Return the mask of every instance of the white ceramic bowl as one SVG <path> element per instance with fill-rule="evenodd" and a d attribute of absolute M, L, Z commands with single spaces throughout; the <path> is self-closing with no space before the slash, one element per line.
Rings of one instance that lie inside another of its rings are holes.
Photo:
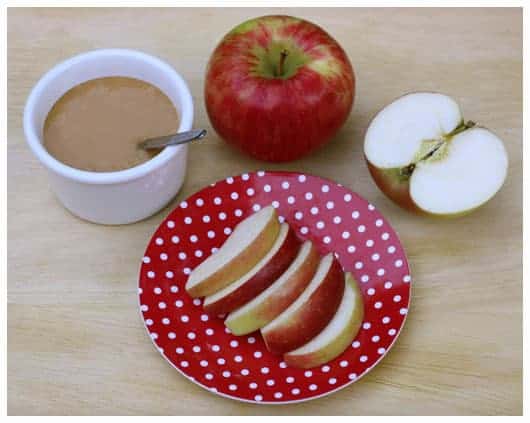
<path fill-rule="evenodd" d="M 64 206 L 74 214 L 92 222 L 106 224 L 123 224 L 135 222 L 153 214 L 165 206 L 179 190 L 184 180 L 187 163 L 187 145 L 167 147 L 152 159 L 135 167 L 115 172 L 92 172 L 75 169 L 60 162 L 48 153 L 42 144 L 42 131 L 47 114 L 58 99 L 71 88 L 85 81 L 106 76 L 120 76 L 137 78 L 157 86 L 175 104 L 180 120 L 179 132 L 190 130 L 193 124 L 193 101 L 187 85 L 183 79 L 171 66 L 157 58 L 134 50 L 118 49 L 101 49 L 75 56 L 57 65 L 45 74 L 34 87 L 25 106 L 23 124 L 26 139 L 32 151 L 48 170 L 52 189 Z"/>

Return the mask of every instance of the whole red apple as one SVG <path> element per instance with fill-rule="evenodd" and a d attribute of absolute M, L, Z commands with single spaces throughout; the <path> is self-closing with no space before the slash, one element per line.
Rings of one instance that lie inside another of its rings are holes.
<path fill-rule="evenodd" d="M 208 64 L 205 85 L 205 99 L 207 111 L 213 127 L 224 140 L 258 159 L 277 162 L 293 160 L 301 157 L 330 140 L 347 119 L 353 104 L 355 81 L 353 70 L 346 54 L 337 42 L 319 26 L 304 20 L 287 16 L 264 16 L 247 21 L 231 30 L 222 40 L 213 53 Z"/>

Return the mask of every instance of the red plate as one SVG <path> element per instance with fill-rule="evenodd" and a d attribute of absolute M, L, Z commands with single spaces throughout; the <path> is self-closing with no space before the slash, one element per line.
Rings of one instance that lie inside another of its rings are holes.
<path fill-rule="evenodd" d="M 155 232 L 145 252 L 139 278 L 139 299 L 142 316 L 151 339 L 165 358 L 186 377 L 201 386 L 220 395 L 249 402 L 282 403 L 308 400 L 331 393 L 359 379 L 378 363 L 394 343 L 404 323 L 410 300 L 410 278 L 408 262 L 396 233 L 372 204 L 337 183 L 314 176 L 288 172 L 259 172 L 235 176 L 215 183 L 190 197 L 172 212 Z M 344 269 L 352 272 L 360 284 L 365 306 L 364 322 L 354 342 L 342 355 L 325 365 L 309 370 L 288 367 L 281 358 L 268 352 L 259 333 L 238 337 L 229 333 L 220 318 L 209 316 L 202 310 L 202 300 L 190 298 L 184 289 L 188 273 L 224 242 L 237 223 L 260 208 L 272 203 L 277 209 L 281 220 L 286 220 L 301 238 L 312 240 L 323 254 L 334 251 Z"/>

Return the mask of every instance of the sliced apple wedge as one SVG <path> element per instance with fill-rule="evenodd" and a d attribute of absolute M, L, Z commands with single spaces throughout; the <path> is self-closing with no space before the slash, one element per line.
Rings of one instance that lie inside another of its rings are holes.
<path fill-rule="evenodd" d="M 225 325 L 236 335 L 244 335 L 255 331 L 263 327 L 276 317 L 295 301 L 308 285 L 315 273 L 320 259 L 318 252 L 314 245 L 309 241 L 305 241 L 291 265 L 286 270 L 275 282 L 259 295 L 230 314 L 225 321 Z"/>
<path fill-rule="evenodd" d="M 279 233 L 280 225 L 275 209 L 271 206 L 267 206 L 256 213 L 246 218 L 237 225 L 230 236 L 216 253 L 207 258 L 192 271 L 186 283 L 186 290 L 194 298 L 213 294 L 238 279 L 252 269 L 270 250 Z"/>
<path fill-rule="evenodd" d="M 255 297 L 271 285 L 289 266 L 297 254 L 300 246 L 300 242 L 293 231 L 287 223 L 282 223 L 280 229 L 279 234 L 271 249 L 251 270 L 236 281 L 219 291 L 205 298 L 204 303 L 204 308 L 206 312 L 214 315 L 218 315 L 228 313 L 243 305 Z"/>
<path fill-rule="evenodd" d="M 424 92 L 405 95 L 381 110 L 372 121 L 365 136 L 364 151 L 370 172 L 377 185 L 388 197 L 404 208 L 421 213 L 440 216 L 457 216 L 471 212 L 492 198 L 501 187 L 507 175 L 508 163 L 507 153 L 501 140 L 493 133 L 470 122 L 465 123 L 458 105 L 452 98 L 441 94 Z"/>
<path fill-rule="evenodd" d="M 301 368 L 311 368 L 322 364 L 334 359 L 338 356 L 348 347 L 355 337 L 361 325 L 364 313 L 362 297 L 358 284 L 350 273 L 345 273 L 345 280 L 344 295 L 337 311 L 332 319 L 328 324 L 317 336 L 301 347 L 284 355 L 284 360 L 289 366 Z"/>
<path fill-rule="evenodd" d="M 338 262 L 331 252 L 321 260 L 315 274 L 309 284 L 299 297 L 285 310 L 267 325 L 261 329 L 262 336 L 269 351 L 276 354 L 282 354 L 302 346 L 318 334 L 329 322 L 335 313 L 341 301 L 344 290 L 344 275 Z"/>

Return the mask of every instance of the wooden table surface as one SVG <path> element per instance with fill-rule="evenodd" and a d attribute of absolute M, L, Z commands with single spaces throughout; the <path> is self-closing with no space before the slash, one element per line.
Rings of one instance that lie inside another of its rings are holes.
<path fill-rule="evenodd" d="M 13 414 L 499 414 L 522 414 L 522 9 L 120 9 L 8 9 L 8 413 Z M 136 293 L 139 262 L 150 235 L 177 202 L 210 183 L 227 176 L 261 168 L 304 171 L 334 179 L 364 196 L 381 210 L 399 233 L 412 265 L 413 297 L 405 329 L 387 357 L 364 379 L 330 396 L 306 403 L 283 406 L 250 405 L 218 397 L 187 381 L 163 360 L 150 342 L 139 316 Z M 188 178 L 179 194 L 166 209 L 145 221 L 127 226 L 105 227 L 78 220 L 62 208 L 50 191 L 45 171 L 27 147 L 21 126 L 23 106 L 31 87 L 46 70 L 69 56 L 94 48 L 115 47 L 135 48 L 161 57 L 173 65 L 189 83 L 195 102 L 196 126 L 211 129 L 203 104 L 203 77 L 209 54 L 226 31 L 247 18 L 271 13 L 293 14 L 318 22 L 342 44 L 354 66 L 357 78 L 356 102 L 351 117 L 332 143 L 300 161 L 276 165 L 255 161 L 227 147 L 211 130 L 207 140 L 190 147 Z M 454 220 L 435 220 L 413 216 L 390 203 L 372 182 L 362 157 L 363 135 L 373 114 L 395 97 L 414 90 L 437 90 L 456 97 L 466 116 L 492 129 L 504 140 L 511 160 L 506 185 L 490 203 L 470 216 Z"/>

